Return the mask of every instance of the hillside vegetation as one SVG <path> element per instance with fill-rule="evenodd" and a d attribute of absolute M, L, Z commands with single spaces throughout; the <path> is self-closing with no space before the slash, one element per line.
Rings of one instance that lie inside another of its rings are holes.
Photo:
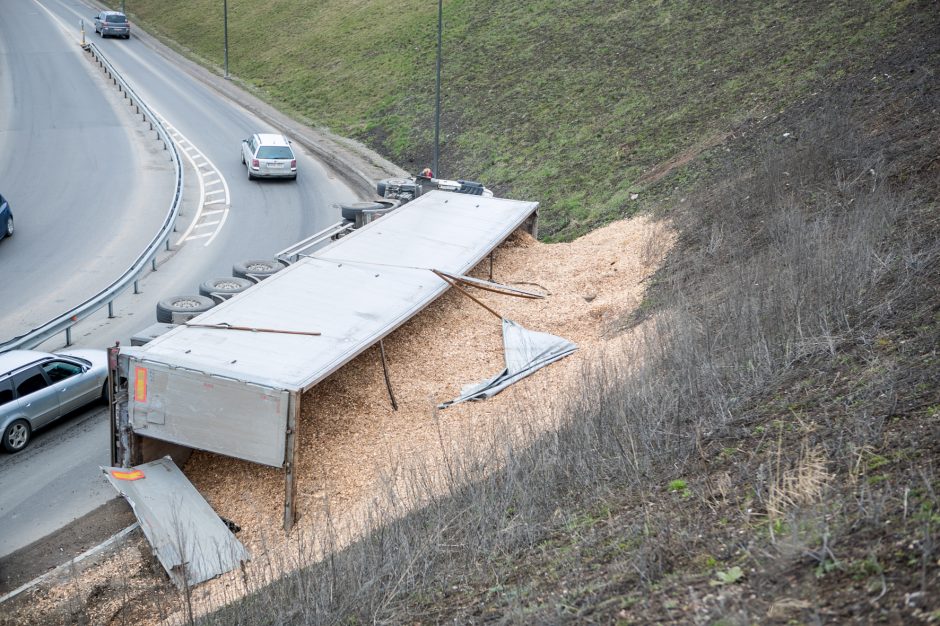
<path fill-rule="evenodd" d="M 560 430 L 521 447 L 504 440 L 447 464 L 448 496 L 390 522 L 377 511 L 372 534 L 318 564 L 261 587 L 246 598 L 205 618 L 210 624 L 505 623 L 935 623 L 940 620 L 940 233 L 940 79 L 940 13 L 935 2 L 529 2 L 445 1 L 443 174 L 480 179 L 503 195 L 541 200 L 544 235 L 561 240 L 644 209 L 673 220 L 679 241 L 651 282 L 640 312 L 624 312 L 610 337 L 628 336 L 551 403 Z M 431 2 L 229 1 L 230 70 L 237 78 L 297 115 L 360 139 L 403 166 L 420 170 L 431 158 L 436 13 Z M 212 66 L 222 64 L 221 9 L 217 1 L 134 0 L 130 16 Z M 511 416 L 516 425 L 545 418 L 535 402 Z M 425 493 L 418 475 L 412 492 Z"/>
<path fill-rule="evenodd" d="M 901 36 L 910 11 L 909 2 L 874 1 L 821 3 L 810 1 L 695 2 L 596 2 L 592 0 L 538 0 L 526 2 L 448 0 L 444 5 L 442 92 L 442 146 L 439 176 L 479 179 L 506 197 L 537 198 L 542 204 L 541 229 L 548 238 L 572 238 L 604 223 L 636 212 L 663 193 L 654 188 L 664 163 L 715 145 L 740 125 L 774 112 L 831 82 L 876 50 L 885 50 Z M 416 173 L 433 159 L 437 3 L 413 0 L 275 0 L 263 2 L 229 1 L 229 73 L 281 107 L 340 134 L 364 140 L 393 161 Z M 222 3 L 217 0 L 136 0 L 126 5 L 132 18 L 211 66 L 223 65 Z"/>

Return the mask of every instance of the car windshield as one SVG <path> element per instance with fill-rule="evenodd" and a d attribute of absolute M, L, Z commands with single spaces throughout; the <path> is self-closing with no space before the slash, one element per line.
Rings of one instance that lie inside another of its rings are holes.
<path fill-rule="evenodd" d="M 105 20 L 110 23 L 123 23 L 127 21 L 126 16 L 122 15 L 108 15 Z"/>
<path fill-rule="evenodd" d="M 261 146 L 258 151 L 257 158 L 268 159 L 293 159 L 293 155 L 291 149 L 286 146 Z"/>

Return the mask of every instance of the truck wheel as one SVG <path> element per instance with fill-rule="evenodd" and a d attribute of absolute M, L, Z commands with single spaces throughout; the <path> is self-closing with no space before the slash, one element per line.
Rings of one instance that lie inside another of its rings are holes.
<path fill-rule="evenodd" d="M 255 283 L 245 278 L 229 277 L 223 277 L 210 280 L 202 283 L 199 288 L 199 294 L 205 296 L 211 296 L 212 294 L 231 295 L 242 292 Z"/>
<path fill-rule="evenodd" d="M 350 204 L 340 205 L 342 218 L 348 220 L 355 221 L 358 215 L 365 211 L 381 210 L 386 207 L 383 203 L 375 202 L 357 202 Z"/>
<path fill-rule="evenodd" d="M 414 180 L 405 178 L 389 178 L 380 180 L 376 184 L 376 190 L 378 196 L 385 198 L 389 188 L 396 188 L 407 193 L 410 193 L 410 197 L 414 197 L 416 193 L 416 184 Z"/>
<path fill-rule="evenodd" d="M 215 301 L 208 297 L 201 295 L 187 295 L 185 296 L 176 296 L 159 301 L 156 306 L 156 317 L 158 322 L 163 323 L 173 323 L 173 313 L 200 313 L 209 310 L 215 305 Z"/>
<path fill-rule="evenodd" d="M 273 260 L 250 260 L 233 264 L 232 275 L 237 278 L 247 278 L 251 275 L 262 279 L 279 271 L 286 266 L 279 261 L 275 259 Z"/>
<path fill-rule="evenodd" d="M 3 434 L 3 447 L 9 453 L 13 453 L 18 452 L 25 448 L 29 441 L 31 436 L 31 430 L 28 422 L 22 419 L 18 419 L 8 425 Z"/>

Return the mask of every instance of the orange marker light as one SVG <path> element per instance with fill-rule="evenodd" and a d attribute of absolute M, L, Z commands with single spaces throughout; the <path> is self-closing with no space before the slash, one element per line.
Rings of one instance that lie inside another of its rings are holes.
<path fill-rule="evenodd" d="M 139 468 L 131 471 L 111 470 L 111 475 L 116 479 L 120 480 L 133 481 L 145 478 L 144 474 Z"/>
<path fill-rule="evenodd" d="M 135 402 L 142 403 L 146 403 L 147 399 L 147 370 L 142 367 L 135 367 L 135 389 L 134 396 Z"/>

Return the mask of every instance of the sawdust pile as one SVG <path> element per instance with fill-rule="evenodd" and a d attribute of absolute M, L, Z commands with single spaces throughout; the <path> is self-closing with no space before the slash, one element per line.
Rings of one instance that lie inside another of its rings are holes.
<path fill-rule="evenodd" d="M 577 371 L 596 345 L 608 338 L 609 324 L 638 305 L 643 293 L 642 281 L 651 274 L 669 242 L 664 230 L 641 218 L 616 223 L 567 244 L 542 244 L 520 230 L 496 251 L 493 264 L 493 281 L 550 294 L 543 300 L 520 299 L 472 289 L 474 296 L 502 315 L 530 329 L 552 333 L 580 344 L 577 353 L 540 371 L 486 402 L 466 403 L 435 413 L 435 404 L 458 396 L 461 386 L 494 375 L 504 367 L 500 319 L 453 289 L 385 340 L 386 359 L 398 410 L 393 410 L 384 378 L 378 346 L 372 348 L 304 395 L 299 432 L 297 506 L 300 527 L 328 501 L 334 518 L 368 503 L 380 477 L 401 471 L 402 459 L 414 461 L 440 453 L 441 439 L 457 444 L 473 431 L 483 432 L 521 397 L 554 395 L 557 383 L 566 372 Z M 283 521 L 284 483 L 282 471 L 208 453 L 196 453 L 186 467 L 188 477 L 220 515 L 237 521 L 244 530 L 238 536 L 254 555 L 279 534 Z M 489 279 L 489 261 L 483 261 L 471 275 Z"/>
<path fill-rule="evenodd" d="M 653 273 L 675 239 L 669 227 L 643 218 L 619 221 L 566 244 L 544 244 L 519 231 L 495 251 L 492 280 L 549 295 L 543 300 L 514 298 L 472 289 L 473 295 L 504 316 L 530 329 L 555 334 L 578 343 L 579 350 L 484 402 L 464 403 L 439 412 L 433 407 L 458 395 L 462 386 L 494 375 L 504 367 L 500 320 L 453 288 L 384 341 L 389 374 L 399 410 L 393 410 L 385 382 L 378 346 L 371 348 L 303 396 L 297 463 L 297 525 L 289 537 L 283 532 L 284 480 L 283 471 L 205 452 L 195 453 L 185 468 L 186 475 L 220 515 L 241 525 L 238 537 L 253 554 L 245 572 L 226 575 L 195 588 L 194 603 L 203 610 L 240 595 L 242 575 L 255 580 L 269 579 L 273 562 L 281 569 L 291 566 L 292 555 L 311 552 L 305 542 L 323 528 L 325 510 L 335 528 L 351 529 L 389 485 L 389 476 L 401 484 L 410 467 L 441 463 L 444 454 L 467 447 L 468 438 L 490 438 L 500 423 L 511 422 L 512 408 L 524 404 L 555 404 L 571 378 L 614 336 L 613 325 L 642 301 L 643 281 Z M 139 560 L 120 555 L 85 575 L 103 578 L 106 572 Z M 489 279 L 490 264 L 485 259 L 471 275 Z M 171 622 L 186 620 L 184 615 L 162 617 Z M 337 543 L 346 544 L 355 537 L 344 536 Z"/>

